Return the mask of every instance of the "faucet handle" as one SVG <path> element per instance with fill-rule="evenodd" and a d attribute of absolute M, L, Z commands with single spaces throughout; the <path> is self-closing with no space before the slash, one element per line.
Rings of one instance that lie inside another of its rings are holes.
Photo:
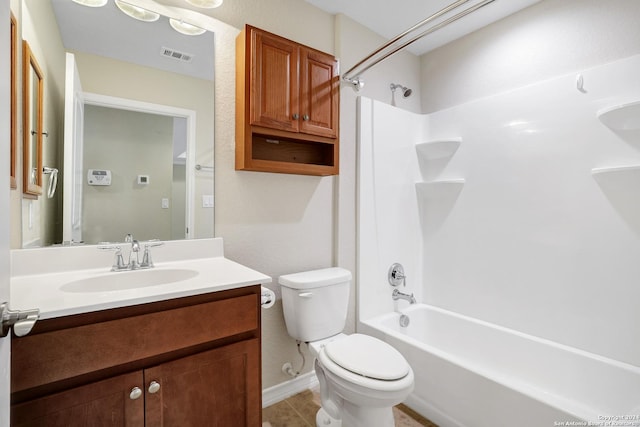
<path fill-rule="evenodd" d="M 406 285 L 406 278 L 403 266 L 399 263 L 395 263 L 390 266 L 388 273 L 388 281 L 391 286 L 397 287 L 401 284 Z"/>
<path fill-rule="evenodd" d="M 102 242 L 96 247 L 100 250 L 106 250 L 115 251 L 115 256 L 114 263 L 111 270 L 114 271 L 119 271 L 127 268 L 127 266 L 124 262 L 121 247 L 117 244 L 110 243 L 106 242 Z"/>
<path fill-rule="evenodd" d="M 164 243 L 158 239 L 153 239 L 143 243 L 145 249 L 142 262 L 140 267 L 153 267 L 154 265 L 151 257 L 151 253 L 150 248 L 153 247 L 164 245 Z"/>
<path fill-rule="evenodd" d="M 164 242 L 159 240 L 160 239 L 150 239 L 150 240 L 142 242 L 141 242 L 145 247 L 145 249 L 152 247 L 155 247 L 164 245 Z"/>

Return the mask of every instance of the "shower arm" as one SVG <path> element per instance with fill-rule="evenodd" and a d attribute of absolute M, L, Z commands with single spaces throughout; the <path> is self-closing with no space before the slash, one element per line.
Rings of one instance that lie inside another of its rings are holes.
<path fill-rule="evenodd" d="M 475 5 L 470 7 L 446 20 L 441 22 L 406 40 L 411 34 L 435 20 L 468 2 L 470 0 L 458 0 L 430 16 L 397 36 L 374 51 L 343 74 L 342 79 L 346 82 L 352 84 L 355 90 L 359 91 L 364 85 L 361 75 L 377 64 L 420 39 L 495 1 L 496 0 L 483 0 Z"/>

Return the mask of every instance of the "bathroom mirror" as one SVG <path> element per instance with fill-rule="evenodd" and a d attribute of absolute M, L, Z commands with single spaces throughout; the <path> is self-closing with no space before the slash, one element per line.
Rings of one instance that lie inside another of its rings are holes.
<path fill-rule="evenodd" d="M 10 120 L 11 124 L 10 135 L 10 189 L 17 189 L 16 171 L 17 143 L 17 71 L 18 67 L 17 60 L 18 38 L 17 29 L 17 22 L 12 12 L 10 17 L 11 35 L 10 39 L 11 41 L 10 63 L 11 67 L 10 77 L 11 105 L 11 115 Z"/>
<path fill-rule="evenodd" d="M 30 198 L 36 198 L 42 194 L 42 162 L 43 112 L 44 75 L 26 40 L 23 43 L 23 130 L 23 193 Z"/>
<path fill-rule="evenodd" d="M 190 153 L 192 164 L 186 170 L 182 193 L 187 195 L 179 202 L 171 195 L 157 195 L 139 221 L 130 221 L 139 208 L 126 215 L 111 215 L 110 229 L 121 229 L 120 233 L 94 239 L 121 241 L 128 232 L 141 239 L 156 237 L 164 239 L 197 238 L 213 237 L 214 155 L 214 33 L 210 32 L 197 36 L 181 35 L 171 28 L 167 17 L 161 15 L 156 22 L 143 22 L 124 15 L 111 0 L 105 6 L 96 8 L 83 6 L 70 0 L 23 0 L 23 19 L 32 19 L 28 26 L 40 40 L 51 38 L 53 28 L 62 42 L 62 49 L 42 49 L 47 68 L 63 59 L 66 52 L 74 53 L 83 91 L 90 94 L 193 111 L 196 123 L 187 131 L 194 136 L 194 147 Z M 45 139 L 45 166 L 59 168 L 61 177 L 68 177 L 68 171 L 72 172 L 80 186 L 84 185 L 85 195 L 108 194 L 110 206 L 123 206 L 137 194 L 148 193 L 158 181 L 157 168 L 145 162 L 152 156 L 136 156 L 136 169 L 129 171 L 132 176 L 116 175 L 116 167 L 95 161 L 75 167 L 68 163 L 67 155 L 60 155 L 55 161 L 48 153 L 53 150 L 63 153 L 68 142 L 67 129 L 62 116 L 56 138 Z M 40 235 L 51 234 L 44 230 L 54 226 L 56 236 L 63 236 L 63 225 L 77 218 L 80 212 L 88 215 L 97 209 L 85 209 L 88 202 L 95 208 L 94 200 L 79 199 L 75 213 L 62 213 L 69 179 L 63 178 L 54 197 L 46 202 L 59 206 L 45 214 L 43 210 L 23 204 L 23 245 L 26 245 L 25 218 L 34 215 L 33 222 L 40 225 Z M 169 210 L 181 210 L 192 217 L 193 226 L 168 236 L 166 230 L 132 230 L 132 223 L 152 223 L 143 219 L 167 214 L 167 197 Z M 106 217 L 105 213 L 94 218 L 86 217 L 82 220 L 92 232 L 81 233 L 81 239 L 62 237 L 52 241 L 41 241 L 40 245 L 79 243 L 93 244 L 99 242 L 92 239 L 102 227 Z M 113 186 L 107 187 L 87 186 L 89 170 L 111 170 Z M 69 80 L 56 75 L 55 86 L 66 89 Z M 141 184 L 137 179 L 149 175 L 148 184 Z M 45 111 L 49 111 L 49 103 L 59 104 L 46 97 Z M 192 189 L 184 188 L 190 176 Z M 152 136 L 155 130 L 150 128 L 147 133 Z M 108 141 L 110 137 L 106 136 L 99 140 Z M 175 169 L 175 162 L 167 166 Z M 44 176 L 45 186 L 49 178 Z"/>

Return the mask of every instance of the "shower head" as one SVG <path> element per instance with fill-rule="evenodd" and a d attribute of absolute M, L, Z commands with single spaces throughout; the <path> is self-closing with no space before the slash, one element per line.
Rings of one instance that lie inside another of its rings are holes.
<path fill-rule="evenodd" d="M 391 83 L 390 88 L 393 93 L 397 88 L 401 89 L 404 98 L 408 98 L 412 93 L 412 89 L 410 89 L 406 87 L 399 84 L 397 84 Z"/>

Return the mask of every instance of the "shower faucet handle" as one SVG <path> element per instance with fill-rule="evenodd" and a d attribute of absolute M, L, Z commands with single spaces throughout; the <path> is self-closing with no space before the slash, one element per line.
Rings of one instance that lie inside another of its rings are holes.
<path fill-rule="evenodd" d="M 406 286 L 405 281 L 406 277 L 403 266 L 399 263 L 393 263 L 389 269 L 388 274 L 388 281 L 391 286 L 396 287 L 402 284 Z"/>

